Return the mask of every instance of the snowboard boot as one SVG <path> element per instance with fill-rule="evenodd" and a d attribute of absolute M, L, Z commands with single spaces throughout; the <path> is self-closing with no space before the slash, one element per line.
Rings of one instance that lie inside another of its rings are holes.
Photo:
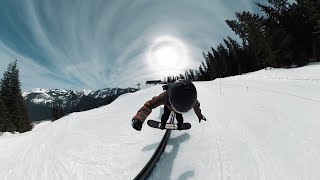
<path fill-rule="evenodd" d="M 182 124 L 184 123 L 178 123 L 177 126 L 177 130 L 181 131 L 182 129 Z"/>
<path fill-rule="evenodd" d="M 162 123 L 164 122 L 161 122 L 160 129 L 163 130 L 165 129 L 166 123 L 167 122 Z"/>

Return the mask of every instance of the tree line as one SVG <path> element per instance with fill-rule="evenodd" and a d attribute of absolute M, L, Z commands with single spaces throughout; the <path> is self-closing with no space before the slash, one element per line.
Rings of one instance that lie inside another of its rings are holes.
<path fill-rule="evenodd" d="M 22 133 L 28 131 L 32 129 L 32 125 L 27 112 L 22 95 L 21 88 L 21 84 L 19 78 L 19 70 L 17 66 L 17 60 L 8 65 L 8 69 L 4 72 L 3 77 L 0 82 L 0 132 L 18 132 Z"/>
<path fill-rule="evenodd" d="M 238 75 L 245 73 L 259 70 L 267 67 L 286 68 L 303 66 L 311 62 L 316 62 L 320 61 L 320 0 L 297 0 L 292 5 L 286 0 L 268 0 L 269 4 L 267 5 L 256 3 L 263 15 L 258 14 L 245 11 L 235 13 L 237 19 L 233 20 L 226 20 L 227 25 L 239 36 L 241 43 L 229 37 L 223 39 L 224 44 L 220 44 L 206 53 L 203 52 L 204 59 L 201 63 L 198 70 L 189 69 L 185 73 L 178 76 L 170 76 L 165 78 L 165 82 L 170 83 L 178 79 L 188 79 L 194 81 L 205 81 L 217 78 Z"/>

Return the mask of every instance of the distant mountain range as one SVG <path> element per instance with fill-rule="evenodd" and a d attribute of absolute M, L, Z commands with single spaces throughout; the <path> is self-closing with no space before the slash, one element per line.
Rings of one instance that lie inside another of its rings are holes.
<path fill-rule="evenodd" d="M 76 91 L 60 89 L 44 89 L 38 88 L 31 91 L 23 93 L 24 100 L 30 117 L 32 121 L 39 121 L 43 120 L 52 119 L 52 107 L 58 107 L 63 109 L 64 113 L 68 114 L 69 113 L 83 111 L 99 107 L 110 103 L 118 97 L 123 94 L 135 92 L 139 89 L 131 88 L 122 89 L 120 88 L 108 88 L 94 91 L 90 90 Z"/>

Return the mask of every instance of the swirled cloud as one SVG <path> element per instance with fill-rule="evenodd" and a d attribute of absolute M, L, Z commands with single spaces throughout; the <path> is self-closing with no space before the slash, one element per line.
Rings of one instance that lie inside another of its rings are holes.
<path fill-rule="evenodd" d="M 201 53 L 222 42 L 223 37 L 230 36 L 236 37 L 224 21 L 228 19 L 234 19 L 234 12 L 245 11 L 256 12 L 254 1 L 248 0 L 201 0 L 197 1 L 191 0 L 140 0 L 136 1 L 128 0 L 115 1 L 97 0 L 12 0 L 1 2 L 0 11 L 0 74 L 4 72 L 8 63 L 17 59 L 21 73 L 22 89 L 27 90 L 39 87 L 44 88 L 89 89 L 96 89 L 110 87 L 136 87 L 137 82 L 143 84 L 145 80 L 162 79 L 171 73 L 183 73 L 186 69 L 198 67 L 203 59 Z M 157 53 L 177 51 L 180 59 L 171 67 L 164 66 L 159 69 L 159 63 L 152 61 L 150 51 Z M 161 47 L 168 47 L 163 51 L 156 51 Z"/>

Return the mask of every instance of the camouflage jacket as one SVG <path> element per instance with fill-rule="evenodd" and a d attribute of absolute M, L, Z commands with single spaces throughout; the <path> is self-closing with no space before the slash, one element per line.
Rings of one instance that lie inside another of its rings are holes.
<path fill-rule="evenodd" d="M 165 105 L 166 106 L 172 111 L 174 111 L 170 104 L 168 95 L 167 91 L 166 91 L 157 96 L 153 97 L 151 100 L 147 101 L 144 105 L 137 113 L 133 118 L 134 119 L 140 120 L 143 123 L 151 112 L 152 112 L 152 109 L 154 109 L 161 105 Z M 198 118 L 202 120 L 203 116 L 201 112 L 199 100 L 198 102 L 198 99 L 194 107 L 193 108 Z"/>

